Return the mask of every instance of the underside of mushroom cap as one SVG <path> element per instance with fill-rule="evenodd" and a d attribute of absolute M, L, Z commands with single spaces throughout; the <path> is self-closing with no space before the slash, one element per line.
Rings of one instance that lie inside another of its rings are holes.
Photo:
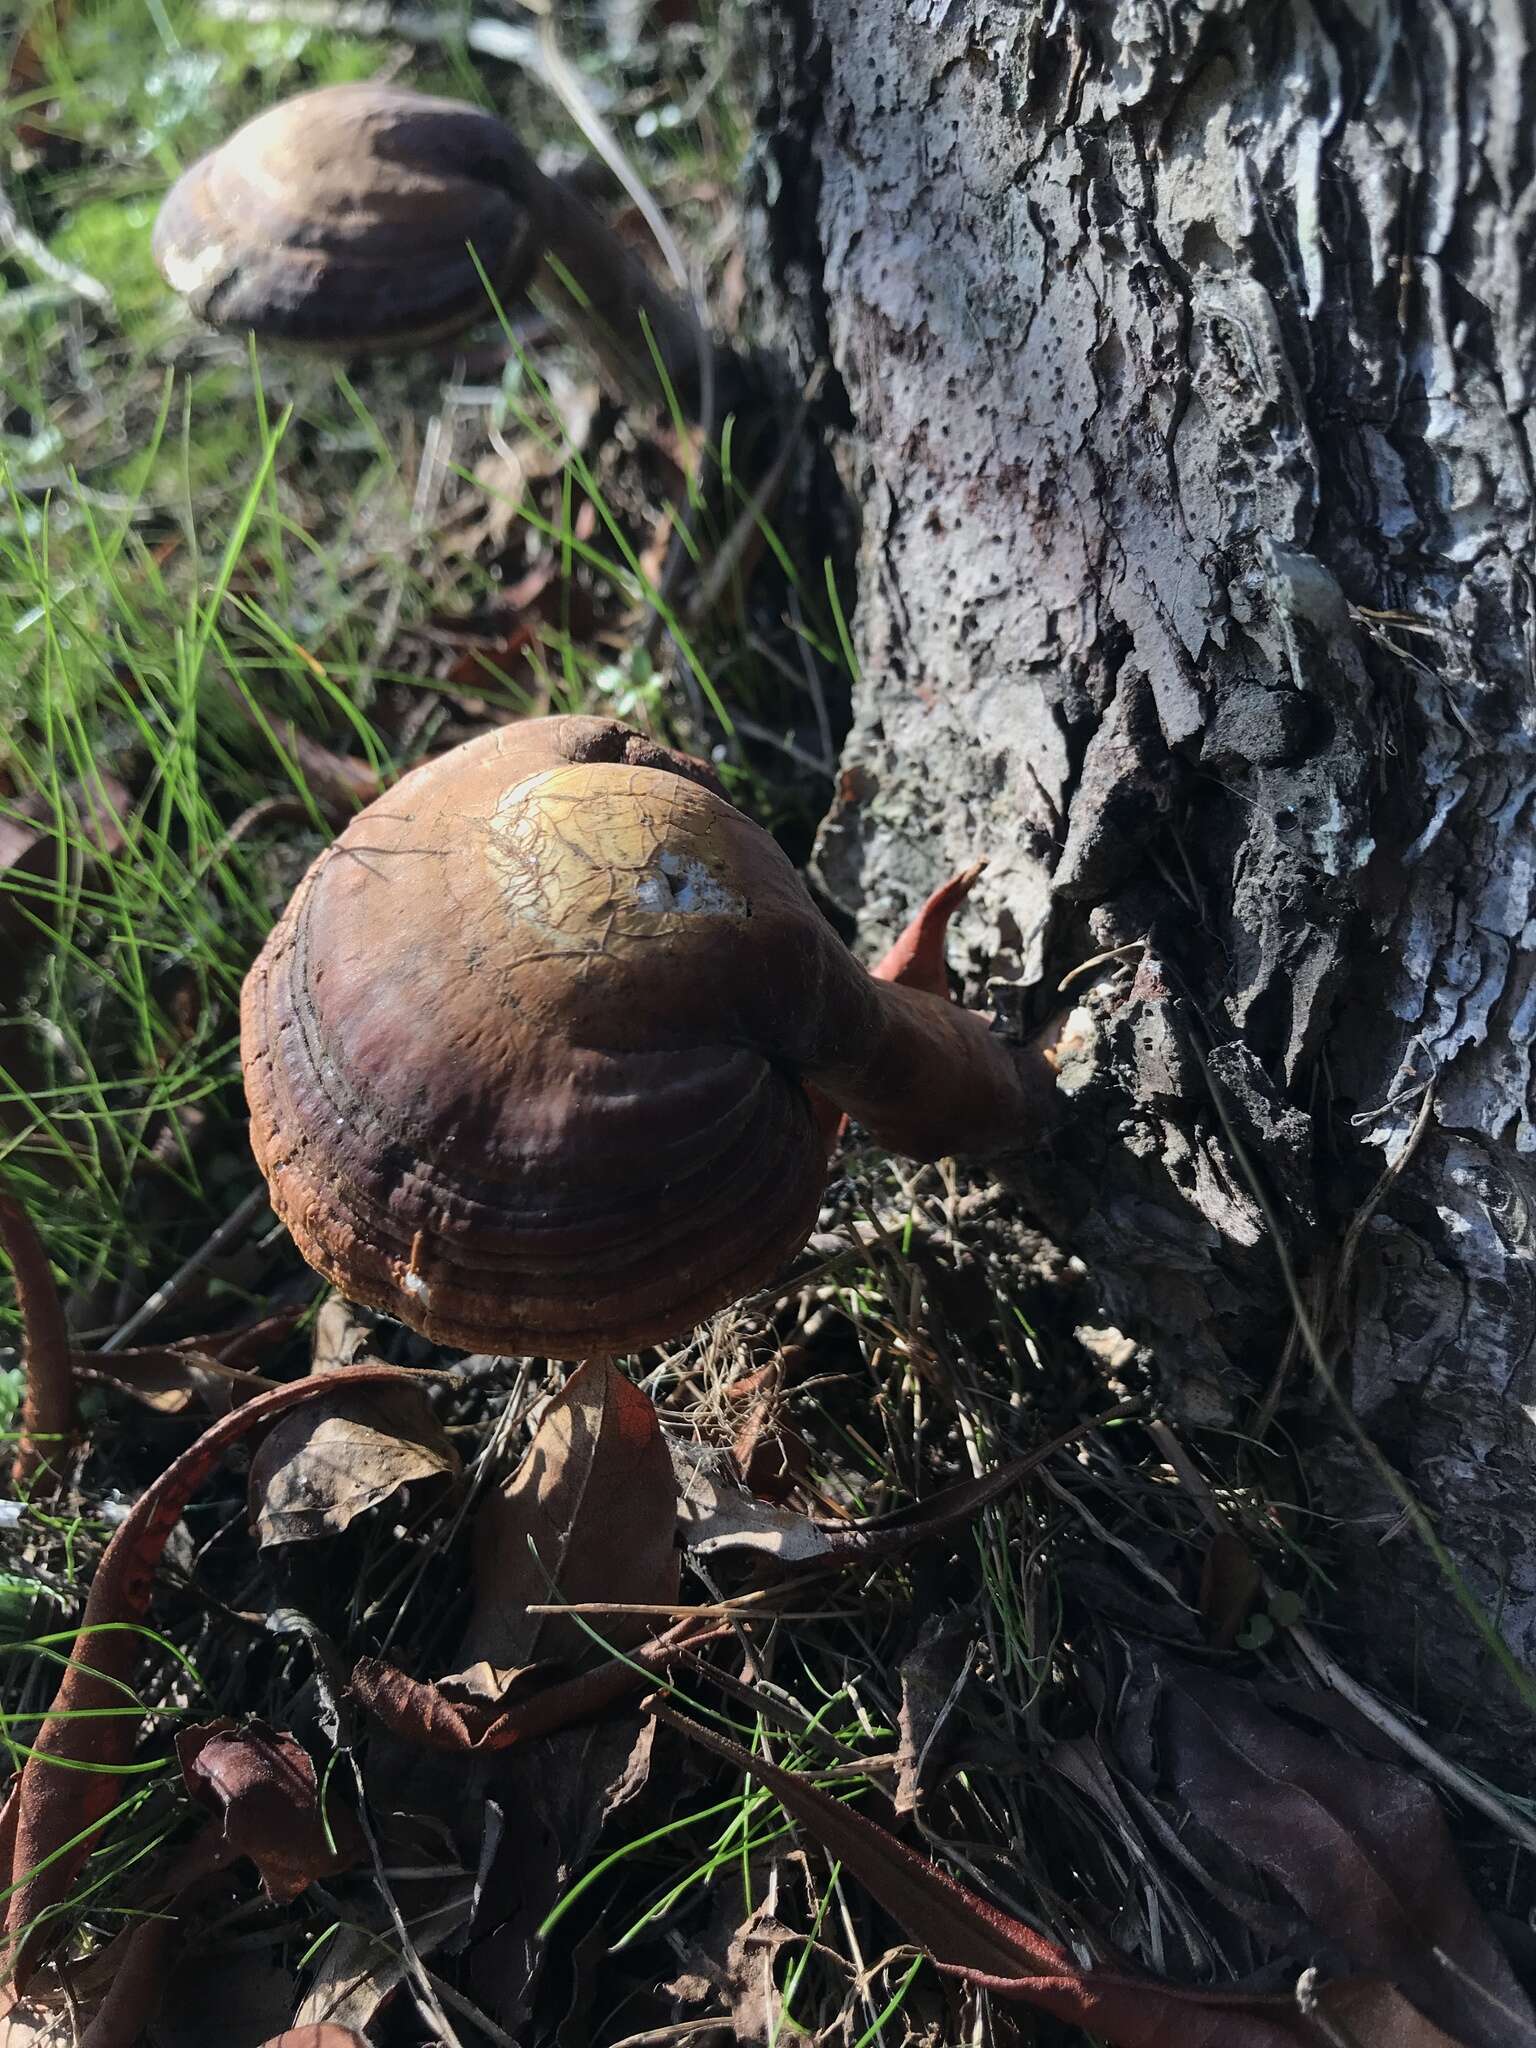
<path fill-rule="evenodd" d="M 540 238 L 533 215 L 542 180 L 511 133 L 493 117 L 465 104 L 369 84 L 327 87 L 296 97 L 255 118 L 181 175 L 162 206 L 154 232 L 154 256 L 165 279 L 211 325 L 319 347 L 362 349 L 409 345 L 456 330 L 490 312 L 484 275 L 502 292 L 522 283 L 533 269 Z"/>
<path fill-rule="evenodd" d="M 416 771 L 358 817 L 310 871 L 247 980 L 241 1018 L 253 1144 L 279 1212 L 309 1262 L 354 1298 L 385 1309 L 436 1340 L 475 1349 L 572 1355 L 633 1348 L 674 1335 L 771 1276 L 814 1226 L 826 1157 L 797 1068 L 806 1042 L 824 1029 L 824 989 L 846 978 L 847 958 L 774 841 L 707 786 L 707 773 L 613 723 L 555 718 L 496 731 Z"/>

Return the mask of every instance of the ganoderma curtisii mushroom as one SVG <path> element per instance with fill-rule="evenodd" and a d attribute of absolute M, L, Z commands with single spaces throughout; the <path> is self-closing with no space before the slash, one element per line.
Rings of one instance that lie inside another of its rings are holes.
<path fill-rule="evenodd" d="M 308 872 L 249 975 L 242 1000 L 242 1046 L 253 1143 L 276 1209 L 309 1262 L 353 1299 L 385 1310 L 435 1341 L 473 1349 L 570 1357 L 626 1350 L 673 1337 L 770 1278 L 810 1234 L 824 1187 L 833 1108 L 857 1118 L 877 1141 L 909 1157 L 991 1156 L 1027 1145 L 1052 1115 L 1055 1077 L 1042 1043 L 1016 1050 L 944 995 L 876 979 L 850 955 L 771 836 L 727 802 L 707 768 L 611 721 L 574 717 L 530 721 L 488 733 L 417 769 L 357 816 Z"/>
<path fill-rule="evenodd" d="M 655 361 L 685 407 L 697 401 L 701 349 L 708 349 L 717 379 L 735 366 L 728 352 L 703 336 L 692 309 L 670 295 L 579 193 L 545 175 L 505 123 L 474 106 L 369 82 L 309 91 L 267 110 L 187 169 L 170 190 L 155 224 L 153 254 L 165 279 L 209 325 L 276 341 L 336 351 L 399 350 L 451 335 L 492 312 L 486 284 L 503 299 L 535 282 L 591 346 L 610 380 L 626 394 L 653 401 L 662 394 Z"/>

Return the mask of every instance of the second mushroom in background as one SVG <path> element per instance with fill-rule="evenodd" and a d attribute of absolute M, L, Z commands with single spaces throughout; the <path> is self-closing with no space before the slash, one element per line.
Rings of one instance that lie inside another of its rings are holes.
<path fill-rule="evenodd" d="M 254 1147 L 277 1209 L 308 1261 L 352 1298 L 389 1312 L 435 1341 L 476 1350 L 578 1357 L 672 1338 L 770 1278 L 811 1232 L 825 1183 L 829 1123 L 808 1089 L 859 1120 L 881 1144 L 912 1157 L 993 1156 L 1027 1146 L 1052 1115 L 1055 1076 L 1040 1045 L 1018 1051 L 944 996 L 875 979 L 848 952 L 771 836 L 727 803 L 707 768 L 609 720 L 564 716 L 498 729 L 417 769 L 357 817 L 311 868 L 248 977 L 242 1008 L 242 1047 Z"/>
<path fill-rule="evenodd" d="M 545 175 L 505 122 L 472 105 L 374 83 L 354 83 L 303 93 L 259 115 L 182 173 L 160 209 L 153 250 L 163 276 L 211 326 L 285 344 L 349 353 L 405 349 L 448 336 L 494 315 L 495 304 L 536 282 L 593 351 L 612 385 L 625 395 L 653 405 L 670 391 L 687 410 L 698 403 L 704 350 L 717 374 L 732 364 L 728 351 L 705 335 L 691 307 L 669 293 L 587 202 L 566 184 Z"/>

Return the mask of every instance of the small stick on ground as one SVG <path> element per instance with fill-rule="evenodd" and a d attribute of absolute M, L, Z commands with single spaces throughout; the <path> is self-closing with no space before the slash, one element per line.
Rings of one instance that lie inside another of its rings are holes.
<path fill-rule="evenodd" d="M 11 1472 L 12 1485 L 29 1498 L 56 1492 L 62 1484 L 68 1452 L 76 1434 L 75 1390 L 64 1314 L 45 1249 L 23 1206 L 11 1196 L 0 1194 L 0 1241 L 11 1266 L 22 1325 L 23 1392 L 19 1436 Z"/>

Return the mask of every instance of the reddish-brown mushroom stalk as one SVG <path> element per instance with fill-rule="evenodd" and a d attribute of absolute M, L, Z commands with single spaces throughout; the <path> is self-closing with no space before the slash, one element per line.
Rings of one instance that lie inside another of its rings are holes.
<path fill-rule="evenodd" d="M 672 297 L 578 194 L 544 175 L 504 122 L 472 106 L 370 82 L 306 92 L 261 114 L 185 172 L 167 195 L 154 230 L 154 255 L 164 277 L 209 324 L 286 343 L 351 352 L 406 348 L 451 334 L 492 313 L 490 290 L 502 299 L 535 284 L 585 338 L 618 388 L 652 402 L 661 396 L 652 348 L 684 404 L 697 395 L 701 349 L 710 349 L 717 370 L 728 358 L 703 336 L 691 308 Z"/>
<path fill-rule="evenodd" d="M 950 878 L 931 892 L 879 962 L 870 970 L 877 980 L 895 983 L 948 1000 L 947 932 L 952 917 L 971 892 L 987 864 L 978 861 Z M 818 1090 L 809 1087 L 817 1124 L 830 1146 L 846 1131 L 848 1119 Z"/>
<path fill-rule="evenodd" d="M 254 1147 L 276 1206 L 308 1260 L 343 1290 L 447 1344 L 574 1357 L 670 1338 L 770 1277 L 812 1229 L 825 1180 L 826 1148 L 806 1089 L 818 1090 L 893 1150 L 917 1157 L 995 1154 L 1026 1145 L 1050 1113 L 1055 1081 L 1042 1050 L 1012 1050 L 979 1018 L 936 995 L 875 980 L 846 952 L 773 839 L 723 799 L 707 770 L 607 720 L 559 717 L 501 729 L 419 768 L 357 818 L 311 869 L 249 976 L 242 1006 L 243 1051 Z"/>

